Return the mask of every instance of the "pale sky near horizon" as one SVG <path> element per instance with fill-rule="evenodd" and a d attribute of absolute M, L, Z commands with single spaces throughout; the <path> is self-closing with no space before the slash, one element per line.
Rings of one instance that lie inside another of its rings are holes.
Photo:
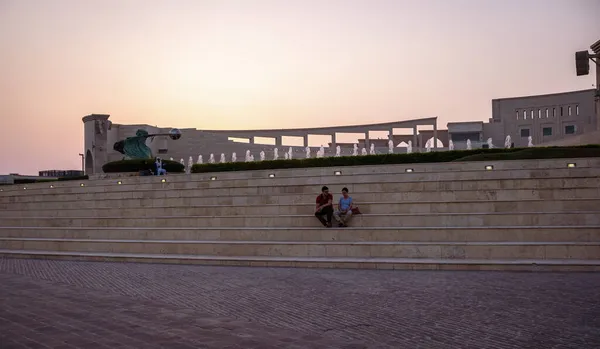
<path fill-rule="evenodd" d="M 491 115 L 491 99 L 593 88 L 594 75 L 576 77 L 573 52 L 586 49 L 600 37 L 600 0 L 181 0 L 0 0 L 0 117 L 3 133 L 0 138 L 0 173 L 34 174 L 43 169 L 81 169 L 79 153 L 83 152 L 83 116 L 94 113 L 109 113 L 114 123 L 142 123 L 167 127 L 214 129 L 296 128 L 391 121 L 438 116 L 440 129 L 445 129 L 447 121 L 486 121 Z"/>

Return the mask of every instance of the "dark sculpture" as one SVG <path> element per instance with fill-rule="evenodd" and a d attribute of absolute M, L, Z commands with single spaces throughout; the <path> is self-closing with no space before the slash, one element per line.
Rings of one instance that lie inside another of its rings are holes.
<path fill-rule="evenodd" d="M 151 150 L 146 144 L 146 140 L 150 137 L 161 136 L 169 136 L 172 140 L 177 140 L 181 138 L 181 132 L 177 129 L 172 129 L 169 133 L 163 134 L 149 134 L 146 130 L 138 129 L 135 137 L 129 137 L 124 140 L 119 141 L 114 144 L 113 149 L 123 154 L 130 159 L 145 159 L 153 157 Z"/>

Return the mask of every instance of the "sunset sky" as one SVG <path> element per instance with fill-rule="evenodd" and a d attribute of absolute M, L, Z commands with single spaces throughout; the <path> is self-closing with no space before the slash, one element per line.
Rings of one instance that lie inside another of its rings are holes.
<path fill-rule="evenodd" d="M 113 123 L 146 123 L 150 125 L 215 129 L 289 128 L 382 122 L 437 116 L 441 130 L 451 121 L 487 120 L 491 115 L 491 99 L 592 88 L 595 76 L 575 77 L 574 52 L 586 49 L 600 37 L 600 0 L 163 0 L 0 0 L 0 118 L 3 132 L 0 141 L 0 174 L 14 173 L 33 174 L 42 169 L 81 169 L 79 153 L 83 151 L 83 116 L 93 113 L 110 113 Z"/>

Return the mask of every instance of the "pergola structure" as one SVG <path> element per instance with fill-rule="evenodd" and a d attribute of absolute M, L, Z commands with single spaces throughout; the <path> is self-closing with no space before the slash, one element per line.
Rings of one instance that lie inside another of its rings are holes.
<path fill-rule="evenodd" d="M 413 144 L 417 144 L 418 126 L 433 126 L 433 134 L 435 139 L 437 139 L 437 117 L 426 118 L 403 121 L 345 126 L 338 126 L 311 128 L 285 129 L 240 130 L 203 130 L 204 132 L 225 135 L 232 138 L 248 139 L 251 144 L 255 144 L 255 137 L 268 138 L 274 138 L 276 146 L 282 146 L 282 137 L 286 136 L 304 138 L 303 146 L 308 146 L 308 137 L 311 135 L 323 135 L 331 137 L 331 144 L 335 147 L 337 143 L 337 134 L 342 133 L 365 134 L 365 145 L 369 147 L 369 131 L 385 131 L 389 132 L 389 139 L 392 139 L 394 128 L 407 128 L 413 130 Z M 437 142 L 433 142 L 435 150 L 437 148 Z"/>

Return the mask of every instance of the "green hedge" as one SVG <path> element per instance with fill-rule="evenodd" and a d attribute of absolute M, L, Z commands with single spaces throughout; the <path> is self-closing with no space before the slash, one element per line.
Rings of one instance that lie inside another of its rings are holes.
<path fill-rule="evenodd" d="M 64 177 L 60 177 L 59 176 L 58 181 L 64 181 L 81 180 L 88 180 L 89 178 L 89 176 L 88 175 L 85 175 L 81 176 L 76 176 Z"/>
<path fill-rule="evenodd" d="M 542 159 L 577 158 L 600 157 L 600 145 L 587 145 L 589 146 L 569 147 L 540 147 L 524 148 L 517 152 L 498 153 L 486 154 L 478 154 L 470 155 L 458 160 L 459 161 L 490 161 L 513 160 Z"/>
<path fill-rule="evenodd" d="M 600 146 L 595 145 L 572 147 L 553 147 L 519 148 L 504 149 L 504 148 L 430 152 L 426 153 L 396 154 L 389 154 L 358 156 L 331 157 L 304 159 L 260 161 L 248 162 L 222 163 L 206 164 L 195 164 L 192 168 L 192 173 L 199 173 L 254 170 L 277 169 L 355 166 L 370 165 L 405 164 L 446 162 L 459 161 L 509 160 L 528 159 L 535 159 L 577 157 L 600 157 Z"/>
<path fill-rule="evenodd" d="M 37 178 L 33 179 L 27 178 L 15 178 L 14 180 L 14 184 L 28 184 L 39 183 L 54 182 L 58 180 L 55 178 Z"/>
<path fill-rule="evenodd" d="M 123 160 L 111 162 L 104 164 L 102 168 L 104 173 L 131 172 L 138 172 L 148 170 L 156 171 L 155 163 L 156 159 L 134 159 L 130 160 Z M 167 160 L 162 159 L 163 168 L 169 173 L 181 173 L 185 171 L 185 166 L 177 161 Z"/>
<path fill-rule="evenodd" d="M 51 178 L 46 178 L 42 177 L 36 178 L 15 178 L 14 180 L 14 184 L 22 184 L 43 183 L 60 181 L 81 180 L 87 180 L 90 178 L 86 175 L 82 176 L 65 177 Z"/>

